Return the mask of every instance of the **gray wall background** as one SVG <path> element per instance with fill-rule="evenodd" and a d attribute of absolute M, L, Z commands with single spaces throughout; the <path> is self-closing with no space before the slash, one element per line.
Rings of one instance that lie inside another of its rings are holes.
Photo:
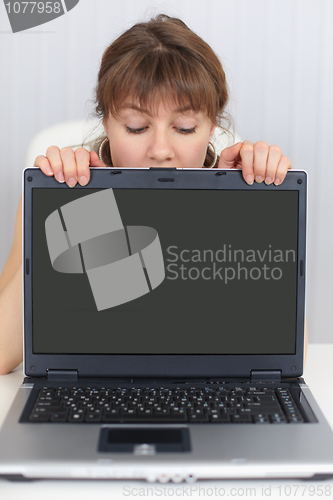
<path fill-rule="evenodd" d="M 309 178 L 307 314 L 311 342 L 333 342 L 331 315 L 333 303 L 333 271 L 332 266 L 333 230 L 332 226 L 333 200 L 330 178 L 332 174 L 333 100 L 333 2 L 329 0 L 178 0 L 157 1 L 149 0 L 80 0 L 79 4 L 67 14 L 49 23 L 21 33 L 12 34 L 3 1 L 0 5 L 0 138 L 1 154 L 0 221 L 0 270 L 4 264 L 11 246 L 16 209 L 21 192 L 21 175 L 28 146 L 34 135 L 44 127 L 68 120 L 87 118 L 93 109 L 91 102 L 100 59 L 104 48 L 118 35 L 133 24 L 162 12 L 182 18 L 188 25 L 208 42 L 220 57 L 227 73 L 231 96 L 230 109 L 237 132 L 245 139 L 262 140 L 279 145 L 285 154 L 291 158 L 294 168 L 307 170 Z M 272 303 L 272 317 L 283 312 L 275 310 Z"/>

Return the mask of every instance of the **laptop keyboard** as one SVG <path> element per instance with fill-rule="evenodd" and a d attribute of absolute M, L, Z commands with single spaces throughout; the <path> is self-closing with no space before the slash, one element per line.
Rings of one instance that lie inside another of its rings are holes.
<path fill-rule="evenodd" d="M 305 422 L 295 403 L 289 390 L 285 388 L 279 388 L 235 387 L 226 389 L 221 387 L 209 388 L 127 388 L 57 387 L 44 387 L 40 390 L 28 420 L 32 422 L 101 423 L 244 423 L 266 424 L 294 423 Z"/>

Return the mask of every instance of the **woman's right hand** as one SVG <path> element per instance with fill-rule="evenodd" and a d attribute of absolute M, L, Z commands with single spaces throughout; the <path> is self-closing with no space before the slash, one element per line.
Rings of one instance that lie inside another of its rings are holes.
<path fill-rule="evenodd" d="M 57 146 L 50 146 L 46 152 L 46 156 L 39 155 L 35 161 L 34 166 L 39 168 L 48 176 L 54 176 L 57 181 L 62 183 L 66 182 L 69 187 L 74 187 L 78 182 L 81 186 L 85 186 L 90 181 L 90 171 L 89 167 L 103 167 L 105 166 L 95 151 L 89 151 L 84 148 L 79 148 L 74 151 L 73 149 L 66 147 L 60 150 Z"/>

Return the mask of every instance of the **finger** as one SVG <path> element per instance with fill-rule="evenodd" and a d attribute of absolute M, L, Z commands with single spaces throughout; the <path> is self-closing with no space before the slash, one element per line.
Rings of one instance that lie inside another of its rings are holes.
<path fill-rule="evenodd" d="M 68 186 L 73 187 L 77 184 L 77 167 L 76 163 L 75 156 L 73 149 L 67 147 L 60 150 L 60 156 L 62 161 L 65 179 Z"/>
<path fill-rule="evenodd" d="M 58 147 L 56 146 L 52 146 L 48 148 L 46 152 L 46 156 L 49 162 L 54 173 L 54 175 L 57 181 L 61 183 L 65 182 L 65 179 L 63 169 L 63 164 L 60 155 L 60 151 Z"/>
<path fill-rule="evenodd" d="M 89 168 L 90 158 L 90 154 L 88 150 L 83 148 L 79 148 L 75 151 L 74 155 L 77 168 L 77 178 L 80 185 L 84 186 L 89 182 L 90 178 L 90 172 Z"/>
<path fill-rule="evenodd" d="M 240 155 L 242 162 L 242 174 L 244 179 L 248 184 L 252 185 L 254 181 L 254 173 L 253 164 L 254 158 L 253 143 L 250 141 L 243 141 L 242 147 L 240 151 Z"/>
<path fill-rule="evenodd" d="M 274 183 L 276 185 L 280 185 L 284 180 L 287 173 L 288 169 L 292 169 L 292 166 L 289 158 L 283 155 L 282 154 L 276 173 L 276 175 Z"/>
<path fill-rule="evenodd" d="M 261 141 L 254 144 L 254 159 L 253 164 L 255 182 L 260 183 L 265 179 L 267 166 L 269 147 L 267 143 Z"/>
<path fill-rule="evenodd" d="M 44 156 L 40 155 L 35 159 L 34 166 L 35 167 L 40 168 L 43 172 L 45 174 L 49 176 L 53 176 L 55 174 L 54 173 L 51 166 L 49 160 Z"/>
<path fill-rule="evenodd" d="M 265 183 L 268 185 L 274 182 L 275 180 L 277 169 L 282 156 L 282 152 L 280 148 L 278 146 L 274 145 L 270 146 L 268 156 L 266 172 Z"/>
<path fill-rule="evenodd" d="M 232 146 L 226 148 L 221 152 L 219 160 L 218 168 L 235 168 L 236 163 L 239 158 L 239 154 L 243 143 L 240 142 Z"/>
<path fill-rule="evenodd" d="M 93 167 L 105 167 L 104 163 L 100 160 L 98 155 L 95 151 L 91 151 L 90 154 L 90 166 Z"/>

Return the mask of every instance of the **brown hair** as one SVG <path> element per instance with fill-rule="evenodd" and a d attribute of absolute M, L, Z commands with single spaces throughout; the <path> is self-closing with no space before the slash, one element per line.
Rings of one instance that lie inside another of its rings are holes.
<path fill-rule="evenodd" d="M 126 98 L 130 97 L 138 101 L 141 106 L 154 112 L 160 101 L 170 98 L 180 107 L 190 105 L 194 111 L 205 111 L 213 123 L 220 126 L 228 98 L 228 93 L 224 71 L 218 58 L 210 46 L 186 26 L 181 20 L 164 15 L 160 15 L 145 23 L 138 23 L 118 37 L 106 50 L 103 55 L 96 88 L 96 114 L 103 118 L 111 114 L 117 117 Z M 103 162 L 111 165 L 109 145 L 108 141 L 103 148 Z M 214 153 L 208 148 L 205 164 L 211 165 Z M 98 148 L 103 139 L 102 137 L 96 148 Z"/>

